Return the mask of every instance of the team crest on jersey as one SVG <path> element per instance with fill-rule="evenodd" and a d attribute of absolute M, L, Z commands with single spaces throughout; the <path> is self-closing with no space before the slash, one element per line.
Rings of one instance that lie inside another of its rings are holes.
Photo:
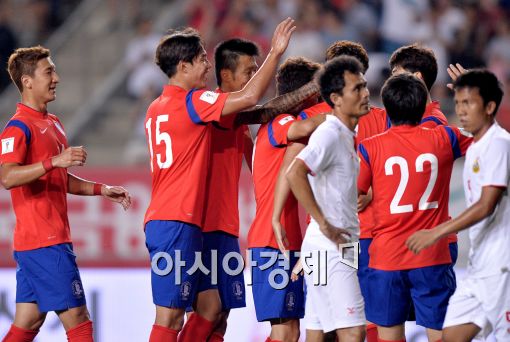
<path fill-rule="evenodd" d="M 77 298 L 82 298 L 84 293 L 81 282 L 80 280 L 76 280 L 72 282 L 71 286 L 73 295 Z"/>
<path fill-rule="evenodd" d="M 296 301 L 295 295 L 294 292 L 289 292 L 286 296 L 286 300 L 285 300 L 287 311 L 292 311 L 295 309 Z"/>
<path fill-rule="evenodd" d="M 181 299 L 184 301 L 186 301 L 188 300 L 191 293 L 191 286 L 190 282 L 183 282 L 181 285 L 180 291 L 181 295 Z"/>
<path fill-rule="evenodd" d="M 4 154 L 13 152 L 14 148 L 14 137 L 12 137 L 8 138 L 2 139 L 2 155 Z"/>
<path fill-rule="evenodd" d="M 283 118 L 278 121 L 279 124 L 282 125 L 282 126 L 291 121 L 293 121 L 296 119 L 292 116 L 287 116 Z"/>
<path fill-rule="evenodd" d="M 56 128 L 60 131 L 61 134 L 65 136 L 65 133 L 63 129 L 59 123 L 55 121 L 54 123 Z"/>
<path fill-rule="evenodd" d="M 219 93 L 214 92 L 210 91 L 206 91 L 201 94 L 200 99 L 201 100 L 210 104 L 214 104 L 217 100 L 219 95 Z"/>
<path fill-rule="evenodd" d="M 474 173 L 478 173 L 480 170 L 479 162 L 479 158 L 477 158 L 474 163 L 472 167 L 472 169 Z"/>
<path fill-rule="evenodd" d="M 232 283 L 232 288 L 233 294 L 237 300 L 241 300 L 243 295 L 243 285 L 238 281 L 234 281 L 236 282 Z"/>

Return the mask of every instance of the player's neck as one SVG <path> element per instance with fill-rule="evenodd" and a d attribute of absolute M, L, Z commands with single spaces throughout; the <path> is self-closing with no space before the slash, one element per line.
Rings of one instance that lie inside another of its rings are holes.
<path fill-rule="evenodd" d="M 47 102 L 42 101 L 34 98 L 33 97 L 28 95 L 29 94 L 23 94 L 22 97 L 21 102 L 22 104 L 35 110 L 42 113 L 46 113 L 47 111 Z"/>
<path fill-rule="evenodd" d="M 480 140 L 487 132 L 492 126 L 494 124 L 494 120 L 490 120 L 492 121 L 488 122 L 479 129 L 478 131 L 474 132 L 473 133 L 473 138 L 474 142 L 476 142 Z"/>
<path fill-rule="evenodd" d="M 350 130 L 354 132 L 359 120 L 359 117 L 352 116 L 346 115 L 342 113 L 336 112 L 332 113 Z"/>
<path fill-rule="evenodd" d="M 175 75 L 175 76 L 169 79 L 168 85 L 175 86 L 179 87 L 186 90 L 187 91 L 189 91 L 195 87 L 187 81 L 185 78 L 181 77 L 178 76 L 180 75 Z"/>

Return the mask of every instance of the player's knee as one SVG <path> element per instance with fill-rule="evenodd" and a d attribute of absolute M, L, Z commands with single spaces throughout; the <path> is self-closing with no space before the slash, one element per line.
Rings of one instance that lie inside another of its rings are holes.
<path fill-rule="evenodd" d="M 355 342 L 360 342 L 364 341 L 365 337 L 365 326 L 357 326 L 355 327 L 347 328 L 345 329 L 341 329 L 341 331 L 339 335 L 339 337 L 341 336 L 340 340 L 344 341 Z"/>
<path fill-rule="evenodd" d="M 472 339 L 467 339 L 463 336 L 459 334 L 459 331 L 455 331 L 454 329 L 444 329 L 442 333 L 442 341 L 445 342 L 467 342 L 471 340 Z"/>

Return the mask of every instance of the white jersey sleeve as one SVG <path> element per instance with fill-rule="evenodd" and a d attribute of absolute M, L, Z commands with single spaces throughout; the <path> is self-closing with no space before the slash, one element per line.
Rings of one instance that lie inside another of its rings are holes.
<path fill-rule="evenodd" d="M 497 138 L 491 142 L 490 146 L 486 151 L 484 158 L 487 162 L 485 164 L 486 169 L 483 173 L 483 178 L 481 181 L 481 186 L 490 186 L 507 187 L 510 179 L 510 143 L 507 139 Z"/>

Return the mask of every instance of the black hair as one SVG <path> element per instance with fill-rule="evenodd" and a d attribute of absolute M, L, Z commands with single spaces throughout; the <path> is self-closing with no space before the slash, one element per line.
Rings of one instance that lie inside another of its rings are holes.
<path fill-rule="evenodd" d="M 194 28 L 187 28 L 173 31 L 169 31 L 161 40 L 156 50 L 155 62 L 166 75 L 170 78 L 174 76 L 177 70 L 178 63 L 182 61 L 190 63 L 203 52 L 203 42 L 198 32 Z"/>
<path fill-rule="evenodd" d="M 417 72 L 421 73 L 426 86 L 429 92 L 436 80 L 438 72 L 438 67 L 437 60 L 433 51 L 429 48 L 415 44 L 403 46 L 393 52 L 390 58 L 390 66 L 391 70 L 399 66 L 412 73 Z"/>
<path fill-rule="evenodd" d="M 243 55 L 254 57 L 259 55 L 259 47 L 253 42 L 238 38 L 231 39 L 226 40 L 218 44 L 215 48 L 215 73 L 217 85 L 221 87 L 221 70 L 226 69 L 235 72 L 238 65 L 238 58 Z"/>
<path fill-rule="evenodd" d="M 334 43 L 327 49 L 326 54 L 326 61 L 332 60 L 333 58 L 343 56 L 350 56 L 355 58 L 363 65 L 363 69 L 362 73 L 365 74 L 369 67 L 369 58 L 367 52 L 364 47 L 360 44 L 352 41 L 342 40 Z"/>
<path fill-rule="evenodd" d="M 287 59 L 279 68 L 276 75 L 276 82 L 278 95 L 282 95 L 296 90 L 313 80 L 314 75 L 321 67 L 321 65 L 302 57 L 293 57 Z"/>
<path fill-rule="evenodd" d="M 483 101 L 485 107 L 489 102 L 494 101 L 496 106 L 492 114 L 496 115 L 504 94 L 502 85 L 493 72 L 486 69 L 472 69 L 458 77 L 454 83 L 454 89 L 457 90 L 464 88 L 478 88 L 479 93 Z"/>
<path fill-rule="evenodd" d="M 332 107 L 335 107 L 330 98 L 331 93 L 335 93 L 342 94 L 345 84 L 345 72 L 349 72 L 356 75 L 362 73 L 364 69 L 361 63 L 356 58 L 349 56 L 344 56 L 340 57 L 336 57 L 326 63 L 320 72 L 318 77 L 318 81 L 322 98 Z"/>
<path fill-rule="evenodd" d="M 392 124 L 396 126 L 407 124 L 415 126 L 420 124 L 427 104 L 428 94 L 425 84 L 419 79 L 409 74 L 392 75 L 385 83 L 381 91 L 381 95 L 384 106 Z"/>

